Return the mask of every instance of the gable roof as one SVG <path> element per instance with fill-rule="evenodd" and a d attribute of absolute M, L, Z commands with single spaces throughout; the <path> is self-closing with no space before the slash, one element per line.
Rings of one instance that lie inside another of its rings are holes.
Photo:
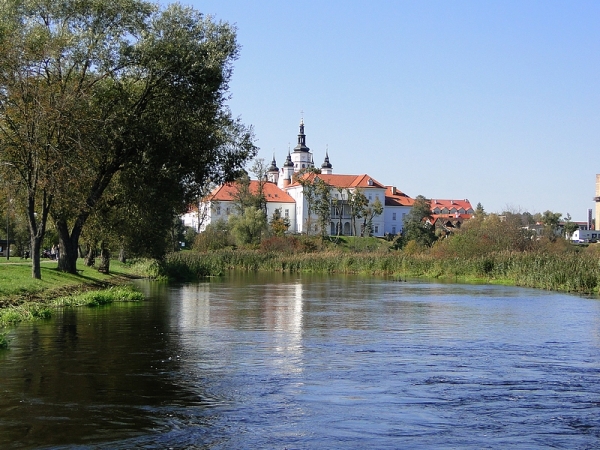
<path fill-rule="evenodd" d="M 273 183 L 269 182 L 265 182 L 263 186 L 263 191 L 267 202 L 291 203 L 295 203 L 294 199 L 288 194 Z M 208 199 L 210 201 L 234 201 L 238 188 L 236 183 L 226 183 L 213 190 Z M 257 194 L 259 187 L 259 180 L 250 180 L 250 193 Z"/>
<path fill-rule="evenodd" d="M 386 186 L 385 199 L 385 206 L 412 206 L 414 203 L 414 199 L 410 197 L 406 194 L 392 186 Z"/>
<path fill-rule="evenodd" d="M 445 199 L 431 199 L 430 202 L 432 212 L 436 207 L 441 209 L 446 208 L 450 210 L 453 208 L 459 209 L 462 208 L 466 211 L 470 209 L 473 209 L 468 199 L 457 200 Z"/>
<path fill-rule="evenodd" d="M 327 174 L 305 173 L 299 178 L 306 180 L 313 180 L 316 176 L 332 187 L 345 188 L 378 188 L 382 189 L 386 187 L 367 174 L 357 175 Z M 292 187 L 299 186 L 300 184 L 297 179 L 287 187 Z"/>

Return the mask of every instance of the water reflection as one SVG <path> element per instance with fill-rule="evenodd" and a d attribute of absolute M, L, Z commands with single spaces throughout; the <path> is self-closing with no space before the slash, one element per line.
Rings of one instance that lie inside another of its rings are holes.
<path fill-rule="evenodd" d="M 13 331 L 12 350 L 0 353 L 0 448 L 91 445 L 95 448 L 389 448 L 570 447 L 596 447 L 600 436 L 599 333 L 600 301 L 517 288 L 401 282 L 363 277 L 296 276 L 287 274 L 234 274 L 230 277 L 181 286 L 152 283 L 140 284 L 150 299 L 142 304 L 116 305 L 107 308 L 66 310 L 52 321 L 24 325 Z"/>

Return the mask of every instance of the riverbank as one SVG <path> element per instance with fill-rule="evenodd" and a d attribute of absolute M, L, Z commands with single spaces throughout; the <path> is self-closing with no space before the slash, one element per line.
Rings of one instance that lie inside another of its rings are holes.
<path fill-rule="evenodd" d="M 30 301 L 35 301 L 43 303 L 55 298 L 96 289 L 100 289 L 128 283 L 133 279 L 154 277 L 158 276 L 158 263 L 148 260 L 139 260 L 124 264 L 117 261 L 111 261 L 111 269 L 109 275 L 98 272 L 96 268 L 87 267 L 80 263 L 77 275 L 56 271 L 57 261 L 43 260 L 41 267 L 42 276 L 40 280 L 31 278 L 31 261 L 15 259 L 7 261 L 0 259 L 0 308 L 17 305 Z"/>
<path fill-rule="evenodd" d="M 441 258 L 433 254 L 408 254 L 404 252 L 347 253 L 333 251 L 314 253 L 284 254 L 251 250 L 222 250 L 204 253 L 196 252 L 181 252 L 168 255 L 163 266 L 163 274 L 174 280 L 187 281 L 209 276 L 220 276 L 230 270 L 301 272 L 359 274 L 368 274 L 397 277 L 401 279 L 410 278 L 442 279 L 459 282 L 471 282 L 511 285 L 582 294 L 600 294 L 600 265 L 595 254 L 583 252 L 554 253 L 542 252 L 498 252 L 470 258 Z"/>
<path fill-rule="evenodd" d="M 38 280 L 31 277 L 31 262 L 16 259 L 11 261 L 1 260 L 0 265 L 0 348 L 8 346 L 6 336 L 1 330 L 6 327 L 11 326 L 23 321 L 47 318 L 51 316 L 52 310 L 61 307 L 88 305 L 97 306 L 118 301 L 138 301 L 143 299 L 143 295 L 132 289 L 130 285 L 133 279 L 146 278 L 155 278 L 158 274 L 158 265 L 155 261 L 141 260 L 125 264 L 111 260 L 111 272 L 107 274 L 100 273 L 96 269 L 81 265 L 77 275 L 64 273 L 56 270 L 56 261 L 42 261 L 42 278 Z"/>

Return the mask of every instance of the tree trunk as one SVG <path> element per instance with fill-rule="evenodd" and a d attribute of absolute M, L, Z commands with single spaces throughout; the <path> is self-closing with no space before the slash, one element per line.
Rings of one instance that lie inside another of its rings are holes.
<path fill-rule="evenodd" d="M 110 258 L 109 251 L 106 247 L 104 242 L 103 241 L 101 245 L 100 258 L 100 263 L 98 269 L 99 272 L 108 274 L 110 269 Z"/>
<path fill-rule="evenodd" d="M 36 212 L 36 207 L 35 196 L 30 194 L 28 197 L 27 214 L 30 237 L 30 243 L 32 255 L 32 277 L 35 279 L 41 279 L 41 268 L 40 264 L 41 252 L 41 244 L 44 238 L 49 210 L 52 203 L 52 196 L 47 196 L 44 190 L 41 205 L 41 213 L 39 216 Z"/>
<path fill-rule="evenodd" d="M 119 262 L 124 263 L 126 263 L 126 258 L 125 249 L 122 247 L 121 247 L 119 252 L 119 256 L 118 258 Z"/>
<path fill-rule="evenodd" d="M 59 237 L 59 248 L 58 269 L 61 271 L 74 274 L 77 274 L 77 269 L 76 265 L 78 254 L 78 246 L 79 230 L 75 228 L 71 234 L 69 233 L 67 225 L 63 220 L 55 221 Z"/>
<path fill-rule="evenodd" d="M 91 267 L 95 265 L 95 245 L 89 245 L 89 248 L 84 260 L 84 265 L 88 267 Z"/>
<path fill-rule="evenodd" d="M 30 239 L 31 254 L 32 260 L 32 277 L 35 279 L 41 279 L 41 270 L 40 261 L 41 257 L 40 253 L 41 249 L 41 239 L 35 236 L 31 236 Z"/>

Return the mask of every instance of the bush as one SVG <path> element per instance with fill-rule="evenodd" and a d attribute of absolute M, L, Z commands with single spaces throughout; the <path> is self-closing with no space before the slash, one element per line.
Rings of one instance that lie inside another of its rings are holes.
<path fill-rule="evenodd" d="M 304 247 L 298 238 L 291 236 L 274 236 L 269 238 L 261 240 L 260 250 L 264 252 L 272 252 L 284 254 L 289 254 L 304 251 Z"/>
<path fill-rule="evenodd" d="M 212 251 L 226 248 L 233 245 L 233 239 L 229 230 L 229 224 L 222 220 L 220 220 L 207 226 L 205 231 L 196 235 L 193 245 L 193 250 L 201 252 L 208 251 Z"/>

